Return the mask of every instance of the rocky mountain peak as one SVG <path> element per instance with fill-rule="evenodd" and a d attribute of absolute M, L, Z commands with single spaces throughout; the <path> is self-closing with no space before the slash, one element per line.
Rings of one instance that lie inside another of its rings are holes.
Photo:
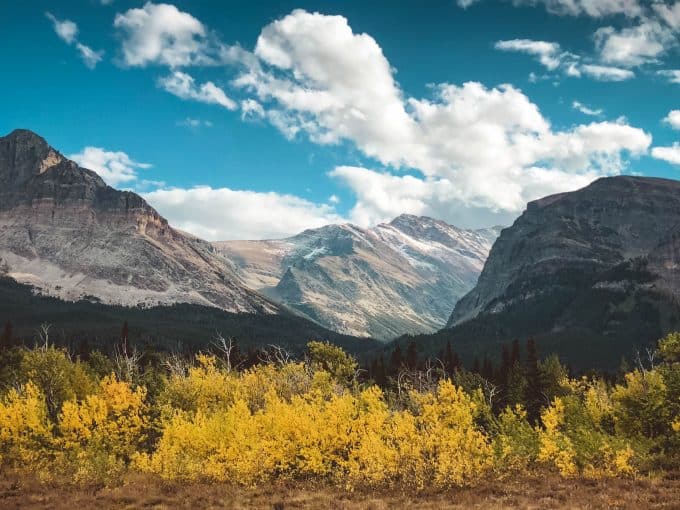
<path fill-rule="evenodd" d="M 49 169 L 65 161 L 64 157 L 57 151 L 50 147 L 46 140 L 30 130 L 18 129 L 4 137 L 0 137 L 0 185 L 5 190 L 20 186 L 36 175 L 40 175 Z"/>

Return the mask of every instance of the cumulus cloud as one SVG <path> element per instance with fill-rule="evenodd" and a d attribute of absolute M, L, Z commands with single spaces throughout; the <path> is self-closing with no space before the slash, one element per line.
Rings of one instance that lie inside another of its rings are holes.
<path fill-rule="evenodd" d="M 462 85 L 444 84 L 432 86 L 432 98 L 406 98 L 394 79 L 393 70 L 376 41 L 367 34 L 355 34 L 344 17 L 297 11 L 263 28 L 254 51 L 264 65 L 250 65 L 233 83 L 256 95 L 269 120 L 290 138 L 304 134 L 317 144 L 330 144 L 348 141 L 392 171 L 405 168 L 417 169 L 418 175 L 396 176 L 371 170 L 342 167 L 331 174 L 355 191 L 358 201 L 351 218 L 363 224 L 386 219 L 403 207 L 414 213 L 437 202 L 440 217 L 454 221 L 453 210 L 515 214 L 530 200 L 547 193 L 583 186 L 598 176 L 619 173 L 626 165 L 622 153 L 645 154 L 652 138 L 640 129 L 618 122 L 604 122 L 578 126 L 568 131 L 555 131 L 528 97 L 510 84 L 489 88 L 473 81 Z M 583 68 L 592 75 L 600 70 Z"/>
<path fill-rule="evenodd" d="M 623 81 L 631 79 L 635 77 L 634 71 L 611 66 L 598 65 L 592 64 L 587 64 L 580 67 L 583 73 L 599 81 Z"/>
<path fill-rule="evenodd" d="M 241 239 L 267 239 L 288 237 L 308 228 L 317 228 L 330 223 L 336 223 L 346 221 L 335 210 L 332 205 L 315 203 L 296 196 L 272 192 L 268 193 L 201 186 L 188 189 L 161 189 L 143 194 L 143 197 L 175 226 L 210 241 Z"/>
<path fill-rule="evenodd" d="M 598 117 L 602 115 L 603 111 L 602 109 L 594 109 L 587 106 L 580 102 L 576 100 L 572 102 L 572 108 L 586 115 Z"/>
<path fill-rule="evenodd" d="M 89 69 L 94 69 L 98 63 L 102 60 L 104 51 L 96 51 L 79 41 L 77 37 L 78 33 L 78 29 L 77 24 L 69 20 L 59 20 L 49 12 L 45 12 L 46 17 L 52 22 L 54 30 L 58 37 L 68 44 L 75 46 L 79 53 L 82 60 Z"/>
<path fill-rule="evenodd" d="M 160 64 L 172 67 L 212 63 L 214 58 L 209 55 L 211 50 L 207 30 L 200 21 L 188 13 L 181 11 L 173 5 L 147 2 L 142 8 L 134 8 L 116 15 L 113 26 L 119 31 L 122 43 L 123 62 L 129 66 L 145 66 L 149 64 Z"/>
<path fill-rule="evenodd" d="M 671 30 L 655 21 L 645 20 L 639 25 L 618 30 L 612 27 L 604 27 L 597 30 L 594 35 L 596 47 L 603 62 L 626 66 L 637 66 L 645 63 L 654 62 L 672 46 L 677 42 Z"/>
<path fill-rule="evenodd" d="M 136 162 L 129 157 L 125 152 L 117 151 L 108 151 L 102 148 L 87 146 L 80 153 L 69 155 L 68 158 L 74 161 L 84 168 L 89 169 L 95 172 L 110 186 L 117 186 L 121 184 L 129 183 L 137 180 L 137 170 L 151 168 L 150 164 Z"/>
<path fill-rule="evenodd" d="M 199 85 L 195 81 L 193 77 L 186 73 L 179 71 L 175 71 L 171 75 L 158 79 L 158 85 L 168 92 L 182 99 L 191 100 L 211 104 L 216 104 L 233 111 L 238 105 L 230 98 L 226 94 L 223 90 L 210 81 L 204 83 Z"/>
<path fill-rule="evenodd" d="M 677 70 L 663 70 L 657 71 L 658 74 L 668 79 L 669 82 L 672 83 L 680 84 L 680 69 L 675 69 Z"/>
<path fill-rule="evenodd" d="M 674 129 L 680 129 L 680 110 L 671 110 L 668 114 L 663 120 L 664 122 L 668 124 Z"/>
<path fill-rule="evenodd" d="M 556 69 L 561 64 L 560 51 L 560 45 L 556 43 L 552 42 L 541 41 L 525 39 L 508 40 L 498 41 L 495 45 L 496 49 L 504 51 L 510 51 L 526 53 L 537 57 L 540 63 L 550 70 Z"/>
<path fill-rule="evenodd" d="M 651 152 L 651 154 L 654 158 L 662 160 L 675 165 L 680 165 L 680 142 L 675 142 L 672 146 L 666 147 L 654 147 Z"/>

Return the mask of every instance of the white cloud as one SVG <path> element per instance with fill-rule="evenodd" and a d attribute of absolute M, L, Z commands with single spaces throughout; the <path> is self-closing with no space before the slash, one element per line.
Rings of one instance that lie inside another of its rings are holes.
<path fill-rule="evenodd" d="M 668 124 L 674 129 L 680 129 L 680 110 L 671 110 L 668 114 L 663 120 L 664 122 Z"/>
<path fill-rule="evenodd" d="M 172 67 L 210 63 L 213 59 L 207 54 L 210 50 L 207 38 L 207 31 L 203 24 L 191 15 L 178 9 L 174 5 L 147 3 L 141 8 L 134 8 L 115 16 L 114 27 L 118 29 L 122 38 L 123 62 L 129 66 L 145 66 L 149 64 L 160 64 Z"/>
<path fill-rule="evenodd" d="M 680 28 L 680 1 L 676 1 L 673 6 L 660 2 L 652 4 L 652 8 L 660 18 L 670 27 L 674 29 Z"/>
<path fill-rule="evenodd" d="M 629 17 L 637 17 L 643 12 L 643 8 L 638 0 L 513 0 L 514 5 L 528 5 L 532 6 L 543 4 L 550 13 L 561 15 L 568 15 L 575 16 L 584 15 L 597 18 L 619 14 Z"/>
<path fill-rule="evenodd" d="M 263 106 L 258 102 L 254 100 L 249 98 L 242 101 L 240 107 L 241 105 L 241 119 L 244 120 L 250 118 L 261 118 L 265 116 L 265 112 Z"/>
<path fill-rule="evenodd" d="M 82 59 L 87 67 L 93 70 L 102 59 L 104 54 L 104 50 L 96 51 L 85 45 L 77 41 L 76 46 L 80 54 Z"/>
<path fill-rule="evenodd" d="M 644 20 L 640 25 L 617 30 L 612 27 L 604 27 L 597 30 L 594 35 L 595 43 L 601 59 L 607 63 L 626 66 L 636 66 L 650 62 L 654 62 L 672 46 L 677 43 L 671 31 L 656 21 Z"/>
<path fill-rule="evenodd" d="M 499 41 L 495 44 L 495 48 L 504 51 L 512 51 L 526 53 L 537 57 L 540 63 L 550 70 L 555 70 L 561 64 L 560 51 L 560 45 L 556 43 L 551 42 L 523 39 L 507 40 Z"/>
<path fill-rule="evenodd" d="M 77 24 L 69 20 L 59 20 L 54 15 L 49 12 L 44 13 L 48 19 L 52 22 L 55 33 L 65 42 L 70 45 L 76 40 L 78 29 Z"/>
<path fill-rule="evenodd" d="M 94 69 L 98 63 L 102 60 L 104 54 L 103 50 L 99 51 L 95 51 L 88 46 L 80 42 L 77 37 L 78 33 L 78 29 L 77 24 L 69 20 L 58 20 L 51 12 L 46 12 L 45 16 L 52 22 L 56 35 L 69 45 L 74 45 L 78 51 L 83 61 L 88 68 Z"/>
<path fill-rule="evenodd" d="M 237 108 L 237 104 L 225 94 L 223 90 L 210 81 L 199 85 L 195 83 L 194 78 L 186 73 L 179 71 L 175 71 L 170 75 L 159 79 L 158 84 L 166 91 L 180 98 L 190 100 L 211 104 L 216 104 L 228 109 L 233 110 Z"/>
<path fill-rule="evenodd" d="M 536 56 L 541 64 L 551 71 L 559 70 L 567 76 L 574 78 L 579 78 L 585 75 L 600 81 L 621 81 L 633 78 L 635 74 L 629 70 L 607 65 L 585 64 L 581 63 L 581 57 L 570 52 L 562 51 L 559 44 L 552 42 L 523 39 L 515 39 L 517 40 L 500 41 L 495 44 L 495 48 L 501 50 L 522 52 Z M 550 74 L 539 78 L 535 73 L 531 73 L 528 80 L 533 83 L 541 79 L 552 79 Z"/>
<path fill-rule="evenodd" d="M 457 5 L 462 8 L 465 9 L 476 3 L 480 2 L 482 0 L 456 0 Z"/>
<path fill-rule="evenodd" d="M 211 127 L 214 125 L 211 121 L 192 118 L 191 117 L 187 117 L 181 121 L 177 121 L 176 125 L 196 129 L 202 127 Z"/>
<path fill-rule="evenodd" d="M 97 173 L 105 182 L 111 186 L 117 186 L 124 183 L 128 183 L 137 180 L 137 170 L 150 168 L 151 164 L 140 163 L 133 160 L 124 152 L 107 151 L 102 148 L 89 146 L 84 148 L 80 153 L 69 155 L 68 158 L 74 161 L 84 168 L 89 169 Z"/>
<path fill-rule="evenodd" d="M 330 196 L 328 200 L 330 204 L 339 204 L 341 201 L 339 197 L 336 195 L 334 194 Z"/>
<path fill-rule="evenodd" d="M 667 78 L 670 83 L 673 83 L 680 84 L 680 69 L 675 69 L 677 70 L 663 70 L 657 71 L 658 74 Z"/>
<path fill-rule="evenodd" d="M 189 189 L 162 189 L 143 194 L 143 197 L 175 226 L 210 241 L 240 239 L 267 239 L 287 237 L 298 233 L 302 230 L 345 221 L 332 206 L 325 204 L 317 204 L 295 196 L 271 192 L 267 193 L 200 186 Z"/>
<path fill-rule="evenodd" d="M 616 67 L 591 64 L 587 64 L 580 67 L 583 73 L 599 81 L 623 81 L 631 79 L 635 77 L 634 72 L 627 69 L 623 69 Z"/>
<path fill-rule="evenodd" d="M 536 106 L 518 89 L 510 85 L 489 88 L 473 81 L 462 85 L 442 84 L 432 87 L 433 97 L 426 99 L 406 98 L 393 77 L 393 70 L 375 40 L 367 34 L 354 34 L 344 17 L 324 15 L 297 10 L 263 29 L 254 52 L 264 63 L 264 67 L 253 63 L 233 84 L 254 93 L 266 111 L 266 117 L 290 139 L 305 134 L 315 143 L 330 144 L 348 140 L 367 156 L 375 159 L 392 171 L 402 168 L 416 169 L 421 174 L 408 177 L 362 170 L 337 170 L 332 175 L 350 186 L 359 198 L 352 218 L 363 223 L 387 218 L 400 207 L 409 207 L 414 213 L 437 202 L 440 217 L 455 221 L 450 211 L 462 211 L 482 217 L 487 213 L 518 213 L 526 202 L 543 194 L 581 186 L 598 176 L 616 174 L 625 167 L 624 152 L 636 155 L 646 152 L 651 142 L 649 134 L 622 122 L 604 122 L 578 126 L 568 131 L 554 131 Z M 592 75 L 612 77 L 610 68 L 594 69 L 584 66 L 584 71 Z M 619 69 L 619 79 L 633 73 Z"/>
<path fill-rule="evenodd" d="M 654 147 L 651 152 L 652 157 L 658 159 L 663 160 L 671 164 L 680 165 L 680 142 L 675 142 L 672 146 L 668 147 Z"/>
<path fill-rule="evenodd" d="M 575 100 L 572 104 L 572 108 L 586 115 L 593 116 L 601 116 L 604 110 L 600 109 L 593 109 L 588 107 L 580 102 Z"/>

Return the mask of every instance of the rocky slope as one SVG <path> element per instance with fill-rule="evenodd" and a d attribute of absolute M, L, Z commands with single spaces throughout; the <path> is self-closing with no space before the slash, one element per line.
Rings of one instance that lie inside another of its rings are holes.
<path fill-rule="evenodd" d="M 306 231 L 287 239 L 271 241 L 233 241 L 214 243 L 217 248 L 237 266 L 239 274 L 247 285 L 300 312 L 331 329 L 348 334 L 386 339 L 405 333 L 431 332 L 444 326 L 452 305 L 474 285 L 491 245 L 498 234 L 499 229 L 463 230 L 430 218 L 403 215 L 390 222 L 371 229 L 363 229 L 350 224 L 334 225 Z"/>
<path fill-rule="evenodd" d="M 190 303 L 217 307 L 229 312 L 278 314 L 279 308 L 269 300 L 243 285 L 230 262 L 222 256 L 208 243 L 176 230 L 137 194 L 112 189 L 94 172 L 80 167 L 60 154 L 38 135 L 26 130 L 17 130 L 0 139 L 0 273 L 32 286 L 49 295 L 73 302 L 84 298 L 110 304 L 151 306 L 175 303 Z"/>
<path fill-rule="evenodd" d="M 580 190 L 551 196 L 529 203 L 526 210 L 511 227 L 504 229 L 492 248 L 476 286 L 457 303 L 448 323 L 449 328 L 422 342 L 435 351 L 450 340 L 462 353 L 496 356 L 500 351 L 500 343 L 534 336 L 543 352 L 558 352 L 575 366 L 604 366 L 616 369 L 622 356 L 633 357 L 635 351 L 653 342 L 669 329 L 680 329 L 680 181 L 652 178 L 621 176 L 601 179 Z"/>
<path fill-rule="evenodd" d="M 680 181 L 624 176 L 600 179 L 580 191 L 549 196 L 529 203 L 526 211 L 515 222 L 512 227 L 504 230 L 493 247 L 476 287 L 458 303 L 450 319 L 450 326 L 462 322 L 484 312 L 493 313 L 501 311 L 509 305 L 550 291 L 553 286 L 560 285 L 559 276 L 571 273 L 594 280 L 593 285 L 606 285 L 598 277 L 615 267 L 634 259 L 642 259 L 656 278 L 647 286 L 680 297 L 678 243 L 680 232 Z"/>

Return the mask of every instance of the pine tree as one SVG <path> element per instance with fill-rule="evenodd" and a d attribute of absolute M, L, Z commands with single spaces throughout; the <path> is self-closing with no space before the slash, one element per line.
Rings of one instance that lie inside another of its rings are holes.
<path fill-rule="evenodd" d="M 514 339 L 512 343 L 512 350 L 510 360 L 510 366 L 514 366 L 515 364 L 520 362 L 520 343 L 518 339 Z"/>
<path fill-rule="evenodd" d="M 526 345 L 527 353 L 526 366 L 526 378 L 527 382 L 526 397 L 525 396 L 527 412 L 530 420 L 535 421 L 539 418 L 542 401 L 542 394 L 541 379 L 539 374 L 538 359 L 536 344 L 534 338 L 528 338 Z"/>
<path fill-rule="evenodd" d="M 88 340 L 85 338 L 80 341 L 76 350 L 78 358 L 82 361 L 88 361 L 90 357 L 91 349 Z"/>
<path fill-rule="evenodd" d="M 399 343 L 396 343 L 395 347 L 391 355 L 390 361 L 391 369 L 391 373 L 394 374 L 398 373 L 402 366 L 403 362 L 402 352 Z"/>
<path fill-rule="evenodd" d="M 480 374 L 480 366 L 479 359 L 480 358 L 476 357 L 474 359 L 472 371 L 473 373 Z"/>
<path fill-rule="evenodd" d="M 407 346 L 406 359 L 406 366 L 411 370 L 415 370 L 418 366 L 418 357 L 417 348 L 415 340 L 411 340 Z"/>
<path fill-rule="evenodd" d="M 0 350 L 4 349 L 9 348 L 12 340 L 12 323 L 8 320 L 5 324 L 2 335 L 0 335 Z"/>

